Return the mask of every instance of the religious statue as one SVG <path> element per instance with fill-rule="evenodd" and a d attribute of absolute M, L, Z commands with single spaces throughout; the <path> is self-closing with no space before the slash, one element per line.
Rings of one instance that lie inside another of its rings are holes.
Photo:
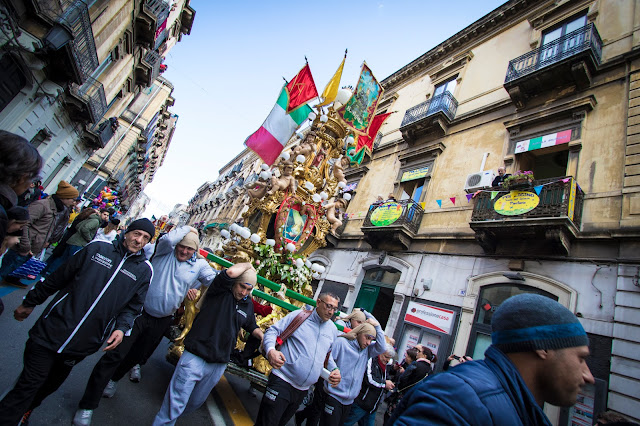
<path fill-rule="evenodd" d="M 336 231 L 343 223 L 341 219 L 342 215 L 346 210 L 348 204 L 347 201 L 342 198 L 340 198 L 335 201 L 324 206 L 326 210 L 326 217 L 328 221 L 331 225 L 330 231 L 332 235 L 337 237 Z"/>
<path fill-rule="evenodd" d="M 282 166 L 282 175 L 279 177 L 272 176 L 271 180 L 271 184 L 272 188 L 268 192 L 268 194 L 272 194 L 280 190 L 284 191 L 288 190 L 291 195 L 295 194 L 296 188 L 296 179 L 292 175 L 294 169 L 293 165 L 289 162 L 284 162 Z"/>
<path fill-rule="evenodd" d="M 333 169 L 333 175 L 335 179 L 339 182 L 343 182 L 346 184 L 346 180 L 345 176 L 344 171 L 348 167 L 350 163 L 349 159 L 344 155 L 340 160 L 335 163 Z"/>

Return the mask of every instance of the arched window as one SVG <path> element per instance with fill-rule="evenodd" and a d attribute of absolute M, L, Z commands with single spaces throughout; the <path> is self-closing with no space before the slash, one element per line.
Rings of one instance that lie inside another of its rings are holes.
<path fill-rule="evenodd" d="M 385 328 L 394 302 L 394 289 L 401 276 L 401 272 L 394 268 L 389 267 L 383 268 L 374 268 L 366 271 L 356 300 L 353 307 L 359 307 L 371 312 L 379 321 L 383 329 Z"/>

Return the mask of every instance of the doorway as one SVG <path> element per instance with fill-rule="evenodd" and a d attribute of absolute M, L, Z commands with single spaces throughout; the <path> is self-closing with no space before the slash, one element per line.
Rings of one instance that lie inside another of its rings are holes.
<path fill-rule="evenodd" d="M 366 271 L 357 297 L 353 307 L 357 307 L 365 310 L 371 312 L 378 321 L 383 329 L 386 327 L 393 304 L 394 300 L 394 290 L 401 274 L 398 270 L 391 268 L 375 268 Z"/>

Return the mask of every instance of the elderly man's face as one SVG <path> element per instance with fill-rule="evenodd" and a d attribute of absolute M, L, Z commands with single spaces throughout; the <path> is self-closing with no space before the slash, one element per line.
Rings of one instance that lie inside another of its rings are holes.
<path fill-rule="evenodd" d="M 135 230 L 133 231 L 127 232 L 124 236 L 123 244 L 128 251 L 132 253 L 136 253 L 139 251 L 150 241 L 151 237 L 147 232 L 139 230 Z"/>
<path fill-rule="evenodd" d="M 589 355 L 589 350 L 587 346 L 575 347 L 548 351 L 548 357 L 545 362 L 544 371 L 541 375 L 542 388 L 544 401 L 556 406 L 566 407 L 576 404 L 578 391 L 585 385 L 594 383 L 594 379 L 585 361 Z"/>

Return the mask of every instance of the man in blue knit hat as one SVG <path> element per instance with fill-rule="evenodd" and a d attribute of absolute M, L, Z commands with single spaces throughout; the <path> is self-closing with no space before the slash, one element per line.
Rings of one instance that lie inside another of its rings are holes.
<path fill-rule="evenodd" d="M 576 403 L 577 395 L 582 386 L 594 383 L 594 379 L 586 363 L 589 352 L 587 335 L 577 317 L 566 308 L 548 297 L 532 294 L 521 294 L 507 299 L 496 311 L 492 318 L 492 345 L 485 351 L 485 360 L 465 362 L 444 373 L 433 376 L 415 387 L 414 391 L 405 397 L 398 406 L 388 424 L 400 425 L 428 421 L 433 424 L 480 425 L 552 425 L 541 408 L 545 402 L 562 407 L 570 406 Z"/>

